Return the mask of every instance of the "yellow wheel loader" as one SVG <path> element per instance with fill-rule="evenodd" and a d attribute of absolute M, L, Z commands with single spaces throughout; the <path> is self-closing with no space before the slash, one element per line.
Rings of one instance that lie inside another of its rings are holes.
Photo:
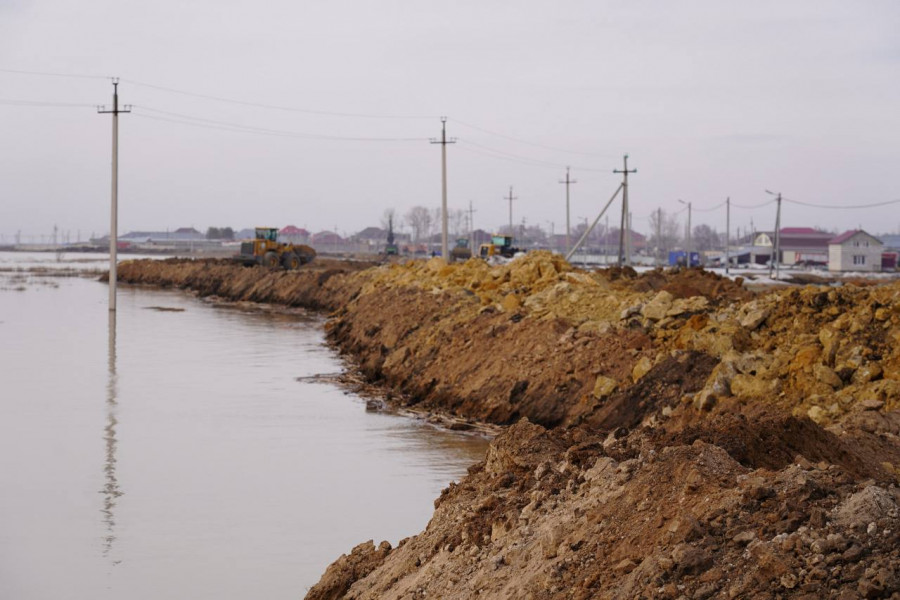
<path fill-rule="evenodd" d="M 511 258 L 520 250 L 513 246 L 513 237 L 502 235 L 492 235 L 492 243 L 488 244 L 482 244 L 479 249 L 479 256 L 486 259 L 495 256 L 500 256 L 506 258 Z"/>
<path fill-rule="evenodd" d="M 247 266 L 257 264 L 269 267 L 281 267 L 291 270 L 299 269 L 303 265 L 312 261 L 316 255 L 316 250 L 306 245 L 277 242 L 278 230 L 274 228 L 255 228 L 255 240 L 241 243 L 241 252 L 234 259 Z"/>

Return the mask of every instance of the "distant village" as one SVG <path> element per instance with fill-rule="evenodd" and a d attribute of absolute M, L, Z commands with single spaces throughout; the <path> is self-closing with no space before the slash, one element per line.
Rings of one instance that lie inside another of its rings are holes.
<path fill-rule="evenodd" d="M 628 262 L 633 265 L 662 266 L 686 265 L 690 253 L 690 264 L 711 267 L 723 267 L 726 260 L 725 235 L 702 223 L 692 229 L 690 240 L 676 227 L 657 228 L 659 235 L 647 236 L 631 229 L 623 237 L 617 227 L 597 227 L 570 260 L 574 263 L 589 265 L 617 264 L 620 244 L 629 236 L 632 253 Z M 877 272 L 896 271 L 900 254 L 900 234 L 876 235 L 857 229 L 840 233 L 823 231 L 812 227 L 786 227 L 779 230 L 780 266 L 826 269 L 832 271 Z M 222 256 L 238 250 L 241 241 L 254 238 L 253 228 L 210 227 L 204 232 L 190 226 L 163 231 L 131 231 L 117 238 L 120 252 L 189 254 Z M 387 227 L 371 226 L 352 234 L 329 230 L 314 232 L 291 224 L 279 228 L 279 241 L 312 246 L 321 255 L 379 255 L 385 252 L 389 232 Z M 774 231 L 745 231 L 728 241 L 727 257 L 732 266 L 770 265 L 776 242 Z M 516 226 L 511 233 L 520 251 L 547 250 L 563 254 L 584 234 L 588 224 L 582 222 L 572 228 L 569 236 L 535 226 Z M 429 229 L 414 228 L 412 232 L 391 230 L 398 254 L 410 257 L 440 256 L 441 250 L 441 234 Z M 108 237 L 97 237 L 87 242 L 57 243 L 32 243 L 0 244 L 0 250 L 62 250 L 69 251 L 104 250 L 108 245 Z M 510 228 L 505 226 L 489 231 L 478 229 L 468 231 L 458 225 L 450 234 L 450 246 L 465 246 L 474 250 L 474 256 L 483 244 L 490 244 L 494 235 L 510 235 Z"/>

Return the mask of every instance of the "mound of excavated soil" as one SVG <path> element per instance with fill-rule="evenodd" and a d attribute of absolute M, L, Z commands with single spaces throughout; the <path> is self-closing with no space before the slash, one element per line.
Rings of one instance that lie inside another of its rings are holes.
<path fill-rule="evenodd" d="M 243 267 L 227 259 L 214 259 L 198 260 L 173 258 L 162 260 L 147 260 L 125 261 L 118 265 L 117 272 L 119 282 L 179 288 L 193 291 L 203 297 L 218 297 L 226 300 L 268 303 L 330 311 L 346 304 L 359 290 L 365 281 L 364 271 L 372 267 L 374 263 L 318 259 L 296 271 L 288 271 L 257 266 Z"/>
<path fill-rule="evenodd" d="M 393 547 L 362 544 L 333 564 L 306 599 L 485 598 L 828 598 L 897 597 L 900 581 L 896 567 L 900 558 L 900 496 L 896 488 L 872 481 L 860 482 L 841 467 L 823 462 L 816 465 L 801 455 L 777 470 L 739 462 L 724 449 L 698 439 L 689 444 L 661 443 L 639 430 L 619 439 L 598 437 L 585 430 L 551 431 L 521 421 L 494 441 L 484 462 L 472 468 L 468 477 L 446 489 L 435 503 L 435 515 L 424 532 Z M 806 421 L 811 430 L 799 433 L 789 422 L 770 421 L 758 430 L 750 421 L 743 438 L 759 437 L 779 452 L 793 450 L 781 442 L 789 435 L 818 435 L 814 422 Z M 770 437 L 769 430 L 781 427 L 781 434 Z"/>

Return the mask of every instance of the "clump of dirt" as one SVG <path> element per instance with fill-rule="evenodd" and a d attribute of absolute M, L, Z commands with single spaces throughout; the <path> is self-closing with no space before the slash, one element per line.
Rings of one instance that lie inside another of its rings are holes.
<path fill-rule="evenodd" d="M 628 267 L 622 268 L 614 267 L 608 271 L 607 277 L 612 281 L 619 281 L 617 287 L 642 292 L 667 291 L 675 298 L 686 298 L 702 296 L 714 302 L 731 301 L 742 301 L 751 299 L 755 294 L 743 287 L 743 279 L 739 278 L 733 280 L 719 276 L 711 272 L 698 268 L 669 270 L 657 269 L 639 275 Z M 621 275 L 623 271 L 629 274 L 626 276 Z"/>
<path fill-rule="evenodd" d="M 696 392 L 701 389 L 718 361 L 706 354 L 695 352 L 681 352 L 672 356 L 668 356 L 656 365 L 634 385 L 612 395 L 607 402 L 597 407 L 595 411 L 584 418 L 583 422 L 599 429 L 612 430 L 622 427 L 630 429 L 640 425 L 647 417 L 661 415 L 664 408 L 672 409 L 678 405 L 686 393 Z"/>
<path fill-rule="evenodd" d="M 702 416 L 691 410 L 672 411 L 672 420 L 663 427 L 658 427 L 650 434 L 656 443 L 665 445 L 691 444 L 698 440 L 721 447 L 735 460 L 746 467 L 778 470 L 787 467 L 800 456 L 813 463 L 825 462 L 839 466 L 856 480 L 877 478 L 890 483 L 894 478 L 882 465 L 883 454 L 880 449 L 867 449 L 858 443 L 858 438 L 865 435 L 863 431 L 852 427 L 853 435 L 844 437 L 823 428 L 807 418 L 794 416 L 770 406 L 731 402 L 716 407 L 710 414 Z"/>

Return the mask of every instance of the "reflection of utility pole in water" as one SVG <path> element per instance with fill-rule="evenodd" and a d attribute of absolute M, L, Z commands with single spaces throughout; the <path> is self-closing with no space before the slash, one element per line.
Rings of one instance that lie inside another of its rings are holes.
<path fill-rule="evenodd" d="M 106 457 L 104 466 L 105 478 L 105 484 L 101 492 L 103 496 L 103 506 L 101 510 L 106 528 L 106 535 L 104 539 L 103 555 L 108 557 L 116 540 L 115 531 L 115 517 L 114 510 L 118 499 L 122 494 L 119 487 L 116 475 L 116 456 L 117 442 L 116 433 L 117 419 L 116 415 L 117 409 L 116 330 L 116 311 L 109 311 L 108 358 L 107 409 L 107 421 L 104 431 L 104 438 L 106 449 Z"/>

